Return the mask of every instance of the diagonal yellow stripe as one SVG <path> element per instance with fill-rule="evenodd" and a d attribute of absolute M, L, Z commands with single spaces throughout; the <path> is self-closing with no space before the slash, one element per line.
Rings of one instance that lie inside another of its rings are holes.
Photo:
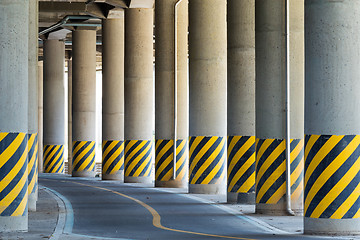
<path fill-rule="evenodd" d="M 151 144 L 147 144 L 149 145 L 127 166 L 125 174 L 127 174 L 124 176 L 129 176 L 129 175 L 134 168 L 141 160 L 151 148 Z M 140 151 L 143 146 L 148 142 L 146 141 L 142 141 L 140 145 L 129 155 L 128 159 L 132 159 L 130 158 L 136 154 L 136 153 Z M 149 155 L 151 155 L 150 153 Z"/>
<path fill-rule="evenodd" d="M 266 202 L 266 204 L 277 204 L 284 195 L 285 195 L 286 191 L 286 183 L 284 182 L 277 190 Z"/>
<path fill-rule="evenodd" d="M 228 149 L 228 158 L 230 154 L 233 150 L 233 149 L 238 141 L 243 137 L 240 136 L 233 136 L 233 137 L 229 144 Z M 229 136 L 228 139 L 230 138 Z"/>
<path fill-rule="evenodd" d="M 51 156 L 52 157 L 48 159 L 50 160 L 55 153 L 59 150 L 60 150 L 59 152 L 52 161 L 48 168 L 47 167 L 46 172 L 50 171 L 54 165 L 58 163 L 59 160 L 62 153 L 62 149 L 61 145 L 58 145 L 52 153 Z"/>
<path fill-rule="evenodd" d="M 305 159 L 306 159 L 310 151 L 314 145 L 317 140 L 322 136 L 320 135 L 310 135 L 305 147 L 305 153 L 304 151 Z"/>
<path fill-rule="evenodd" d="M 133 146 L 134 145 L 139 141 L 137 140 L 127 140 L 125 146 L 125 155 L 128 155 L 128 152 Z"/>
<path fill-rule="evenodd" d="M 295 202 L 299 202 L 299 198 L 303 195 L 303 191 L 304 183 L 303 179 L 302 179 L 298 187 L 292 192 L 291 196 L 291 200 Z M 300 201 L 303 202 L 303 199 Z"/>
<path fill-rule="evenodd" d="M 164 170 L 168 165 L 173 163 L 173 156 L 172 154 L 168 156 L 163 162 L 157 170 L 156 168 L 156 179 L 159 180 L 161 179 L 158 179 L 159 176 Z M 168 171 L 172 171 L 173 168 L 172 168 Z"/>
<path fill-rule="evenodd" d="M 80 141 L 80 142 L 77 146 L 73 151 L 73 156 L 77 154 L 82 147 L 86 144 L 87 144 L 87 141 Z M 79 142 L 74 141 L 73 144 L 74 145 Z"/>
<path fill-rule="evenodd" d="M 332 149 L 343 139 L 344 135 L 338 136 L 334 135 L 329 138 L 329 139 L 318 151 L 314 157 L 311 161 L 305 173 L 305 186 L 306 186 L 309 179 L 315 169 L 321 162 Z M 307 146 L 306 149 L 307 151 Z"/>
<path fill-rule="evenodd" d="M 55 146 L 51 145 L 46 145 L 44 149 L 44 155 L 43 155 L 46 160 L 47 158 L 47 157 L 50 151 L 52 151 L 53 147 Z"/>
<path fill-rule="evenodd" d="M 282 141 L 273 151 L 264 162 L 257 173 L 256 180 L 256 189 L 257 187 L 259 182 L 261 178 L 269 167 L 276 161 L 285 150 L 286 147 L 285 142 L 286 141 Z M 282 159 L 280 160 L 284 160 L 286 159 Z M 282 162 L 281 164 L 283 164 Z"/>
<path fill-rule="evenodd" d="M 91 141 L 89 145 L 83 150 L 82 151 L 76 158 L 73 163 L 73 165 L 75 168 L 78 164 L 89 151 L 90 153 L 91 148 L 95 145 L 95 142 Z M 86 166 L 89 162 L 86 163 L 87 160 L 85 160 L 81 166 L 85 165 L 84 164 L 85 162 Z M 87 159 L 89 159 L 90 156 L 89 155 Z M 85 143 L 87 142 L 83 142 Z M 86 144 L 82 144 L 84 145 Z"/>
<path fill-rule="evenodd" d="M 255 154 L 254 152 L 240 168 L 236 174 L 234 176 L 230 183 L 228 188 L 229 190 L 229 192 L 244 174 L 253 164 L 255 161 Z M 251 185 L 252 187 L 255 183 L 255 178 L 254 181 Z M 232 172 L 228 172 L 229 175 Z"/>
<path fill-rule="evenodd" d="M 231 158 L 231 163 L 229 165 L 228 174 L 230 174 L 233 170 L 233 169 L 237 163 L 243 156 L 255 143 L 254 138 L 249 138 L 241 147 L 234 156 L 232 160 Z M 254 162 L 255 162 L 255 157 L 254 160 L 253 158 Z"/>
<path fill-rule="evenodd" d="M 105 151 L 104 151 L 102 159 L 104 161 L 107 157 L 107 156 L 115 147 L 119 142 L 120 141 L 112 141 Z M 105 144 L 110 141 L 104 141 L 103 144 L 103 150 L 105 145 Z"/>
<path fill-rule="evenodd" d="M 316 180 L 310 189 L 305 200 L 305 211 L 308 209 L 309 205 L 313 199 L 316 194 L 325 183 L 342 165 L 350 156 L 355 150 L 359 145 L 360 137 L 358 134 L 345 148 L 327 167 Z M 330 204 L 327 199 L 326 197 L 322 199 L 325 201 L 321 201 L 323 205 Z M 317 216 L 319 211 L 314 212 L 310 215 L 313 216 Z M 315 159 L 321 162 L 322 158 Z M 329 149 L 325 150 L 330 151 L 333 148 Z M 318 153 L 320 153 L 320 152 L 323 148 L 322 147 Z M 319 206 L 317 207 L 323 207 L 321 206 L 317 205 Z M 331 201 L 331 197 L 329 200 Z M 338 186 L 342 187 L 341 185 Z"/>
<path fill-rule="evenodd" d="M 133 157 L 135 155 L 139 152 L 140 152 L 141 148 L 146 145 L 148 141 L 143 141 L 139 140 L 140 142 L 140 144 L 131 152 L 130 153 L 126 153 L 125 162 L 126 160 L 126 166 L 128 163 Z M 148 144 L 148 147 L 145 149 L 148 149 L 151 144 Z M 131 166 L 132 164 L 135 160 L 136 160 L 135 158 L 132 163 L 130 163 Z"/>
<path fill-rule="evenodd" d="M 123 151 L 123 147 L 124 147 L 122 143 L 119 148 L 107 159 L 104 165 L 103 169 L 103 173 L 106 173 L 108 170 L 110 166 L 120 155 Z M 118 166 L 118 163 L 117 163 L 112 170 L 112 172 L 117 164 Z M 121 161 L 121 160 L 122 159 L 118 160 Z M 104 159 L 103 160 L 104 162 Z"/>
<path fill-rule="evenodd" d="M 216 165 L 206 177 L 202 182 L 201 184 L 208 184 L 214 179 L 215 179 L 216 174 L 221 170 L 221 168 L 224 164 L 226 158 L 225 153 L 221 156 L 221 158 Z M 221 175 L 225 172 L 223 168 Z M 223 139 L 224 143 L 225 143 L 225 139 Z M 220 144 L 223 145 L 225 145 L 224 144 Z M 222 178 L 221 176 L 219 177 Z"/>
<path fill-rule="evenodd" d="M 138 177 L 144 169 L 149 163 L 151 159 L 151 153 L 150 153 L 145 160 L 145 162 L 144 160 L 136 171 L 135 170 L 134 176 Z M 148 175 L 143 175 L 146 176 Z"/>
<path fill-rule="evenodd" d="M 91 171 L 95 154 L 95 149 L 91 150 L 95 144 L 95 142 L 91 142 L 91 143 L 88 148 L 83 151 L 79 156 L 79 157 L 81 156 L 80 160 L 81 159 L 89 152 L 90 152 L 89 156 L 83 162 L 78 169 L 78 171 L 82 171 L 90 164 L 92 164 L 88 170 L 89 171 Z"/>
<path fill-rule="evenodd" d="M 6 164 L 9 159 L 13 156 L 20 146 L 24 140 L 26 136 L 26 134 L 24 133 L 19 133 L 17 136 L 9 146 L 4 150 L 2 154 L 0 154 L 0 168 L 5 164 Z"/>
<path fill-rule="evenodd" d="M 196 137 L 190 137 L 191 140 L 191 138 L 195 138 L 195 139 L 190 147 L 189 152 L 190 156 L 189 156 L 191 160 L 192 156 L 192 154 L 193 154 L 196 148 L 199 144 L 205 137 L 203 136 L 198 136 Z"/>
<path fill-rule="evenodd" d="M 217 156 L 219 155 L 221 151 L 224 147 L 225 141 L 225 139 L 223 138 L 220 143 L 212 153 L 206 160 L 203 164 L 198 170 L 193 178 L 191 182 L 191 184 L 195 184 L 197 180 L 201 177 L 206 169 L 215 161 Z M 215 142 L 218 138 L 216 137 L 212 137 L 211 139 L 204 147 L 199 153 L 196 157 L 197 158 L 198 156 L 200 160 L 206 152 L 213 146 Z M 207 182 L 208 178 L 209 180 L 210 173 L 203 181 L 203 182 Z M 218 163 L 217 164 L 222 160 L 221 158 Z M 212 174 L 213 172 L 214 168 L 211 172 Z M 210 182 L 212 178 L 208 181 Z M 204 184 L 208 184 L 206 183 L 201 183 Z M 220 157 L 222 158 L 223 156 Z M 209 146 L 208 144 L 209 142 Z M 211 146 L 210 144 L 211 142 Z"/>
<path fill-rule="evenodd" d="M 52 158 L 58 150 L 60 147 L 60 145 L 53 145 L 52 148 L 51 152 L 49 152 L 49 153 L 45 160 L 44 166 L 46 167 L 46 165 L 48 165 Z M 45 171 L 46 172 L 50 170 L 51 168 L 50 166 L 46 168 Z M 52 165 L 54 162 L 51 163 L 51 164 Z"/>
<path fill-rule="evenodd" d="M 156 163 L 160 161 L 161 159 L 169 149 L 173 147 L 173 142 L 171 139 L 160 151 L 156 156 Z"/>
<path fill-rule="evenodd" d="M 255 173 L 254 171 L 251 175 L 238 190 L 237 192 L 240 193 L 248 193 L 250 190 L 255 184 Z"/>
<path fill-rule="evenodd" d="M 160 145 L 164 140 L 161 139 L 157 139 L 155 145 L 155 151 L 157 151 L 159 146 L 160 146 Z"/>
<path fill-rule="evenodd" d="M 120 159 L 111 171 L 110 174 L 114 174 L 120 170 L 122 165 L 124 164 L 124 157 L 121 157 Z"/>
<path fill-rule="evenodd" d="M 256 158 L 257 162 L 260 160 L 264 153 L 275 140 L 276 139 L 265 139 L 263 143 L 260 147 L 259 149 L 256 153 Z"/>
<path fill-rule="evenodd" d="M 193 172 L 196 165 L 202 158 L 205 153 L 213 146 L 217 139 L 217 137 L 211 137 L 208 141 L 203 147 L 197 154 L 198 155 L 194 156 L 193 160 L 191 163 L 190 167 L 190 171 L 191 173 Z M 213 152 L 211 155 L 205 162 L 202 167 L 207 164 L 209 164 L 214 160 L 210 157 L 213 156 L 214 154 Z M 200 168 L 196 173 L 195 177 L 192 179 L 196 178 L 196 179 L 200 177 L 201 173 Z M 216 152 L 219 148 L 219 146 L 218 146 L 214 152 Z M 211 159 L 210 163 L 208 160 L 208 159 Z M 199 177 L 196 177 L 197 176 Z"/>

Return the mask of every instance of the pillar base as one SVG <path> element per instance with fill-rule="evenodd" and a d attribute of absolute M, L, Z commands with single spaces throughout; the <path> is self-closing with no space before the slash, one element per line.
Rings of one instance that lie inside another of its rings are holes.
<path fill-rule="evenodd" d="M 357 219 L 330 219 L 312 218 L 304 217 L 304 234 L 328 235 L 360 235 L 360 219 L 356 218 Z"/>
<path fill-rule="evenodd" d="M 122 181 L 123 183 L 124 179 L 124 171 L 119 171 L 115 174 L 102 174 L 102 180 L 107 180 Z"/>
<path fill-rule="evenodd" d="M 31 212 L 36 212 L 36 205 L 38 198 L 37 189 L 36 192 L 32 193 L 28 195 L 28 211 Z"/>
<path fill-rule="evenodd" d="M 124 178 L 124 182 L 127 183 L 144 183 L 146 184 L 153 183 L 153 181 L 151 177 L 135 177 L 125 176 Z"/>
<path fill-rule="evenodd" d="M 254 192 L 250 193 L 240 193 L 228 192 L 227 195 L 227 202 L 230 203 L 246 204 L 253 205 L 255 204 L 255 194 Z"/>
<path fill-rule="evenodd" d="M 283 201 L 277 204 L 267 204 L 257 203 L 255 213 L 257 214 L 261 214 L 279 216 L 285 216 L 289 215 L 287 211 L 286 210 L 286 205 L 285 201 Z M 302 216 L 303 214 L 303 209 L 299 209 L 293 208 L 292 210 L 296 216 Z"/>
<path fill-rule="evenodd" d="M 14 232 L 18 231 L 27 232 L 28 230 L 28 216 L 26 215 L 27 216 L 9 217 L 11 216 L 7 217 L 1 216 L 0 219 L 0 232 Z"/>
<path fill-rule="evenodd" d="M 72 175 L 72 177 L 91 177 L 89 178 L 95 177 L 96 173 L 95 171 L 90 171 L 74 172 L 73 170 Z"/>
<path fill-rule="evenodd" d="M 155 181 L 155 187 L 173 188 L 186 188 L 188 184 L 186 181 L 168 180 L 170 181 L 157 181 L 159 180 Z"/>
<path fill-rule="evenodd" d="M 212 194 L 221 195 L 226 194 L 226 186 L 223 184 L 189 184 L 189 193 L 200 194 Z"/>

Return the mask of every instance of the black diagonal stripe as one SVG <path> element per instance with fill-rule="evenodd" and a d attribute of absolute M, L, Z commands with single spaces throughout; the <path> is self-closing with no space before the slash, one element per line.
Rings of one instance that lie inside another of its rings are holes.
<path fill-rule="evenodd" d="M 346 173 L 356 161 L 359 157 L 360 155 L 360 147 L 359 145 L 356 149 L 342 165 L 337 170 L 333 175 L 328 177 L 328 179 L 315 195 L 308 207 L 306 212 L 306 216 L 310 216 L 315 209 L 319 204 L 321 201 L 327 194 L 340 180 Z M 305 187 L 305 199 L 306 199 L 311 188 L 309 184 L 308 183 Z M 322 162 L 318 165 L 324 165 L 320 168 L 325 169 L 330 165 L 324 162 Z M 316 181 L 316 179 L 312 179 L 312 183 Z M 358 181 L 360 178 L 357 178 Z M 337 154 L 334 158 L 336 158 Z"/>
<path fill-rule="evenodd" d="M 55 168 L 58 163 L 61 162 L 61 163 L 57 169 L 56 168 L 55 173 L 59 173 L 59 172 L 61 168 L 61 166 L 63 162 L 63 151 L 62 151 L 58 154 L 60 154 L 59 159 L 57 161 L 52 167 L 49 171 L 51 173 Z"/>
<path fill-rule="evenodd" d="M 349 210 L 343 217 L 343 219 L 349 219 L 354 218 L 355 214 L 359 211 L 360 207 L 360 195 Z"/>
<path fill-rule="evenodd" d="M 95 150 L 95 143 L 91 148 L 91 149 L 86 152 L 86 153 L 77 164 L 73 167 L 74 169 L 74 171 L 78 171 L 80 167 L 86 160 Z M 78 151 L 81 152 L 79 151 L 83 152 L 85 150 L 85 146 Z M 89 165 L 89 163 L 87 163 L 86 167 L 84 170 L 84 172 L 86 168 L 87 169 L 88 169 Z M 92 161 L 93 160 L 90 160 L 90 164 Z M 77 158 L 72 158 L 75 159 Z M 90 141 L 89 143 L 91 143 Z"/>
<path fill-rule="evenodd" d="M 231 192 L 237 192 L 242 185 L 246 182 L 255 171 L 255 161 L 244 173 L 235 184 L 231 190 Z M 251 189 L 249 189 L 248 193 L 249 192 L 254 191 Z M 231 183 L 230 179 L 229 181 L 229 185 Z"/>
<path fill-rule="evenodd" d="M 152 149 L 150 148 L 140 160 L 134 167 L 131 171 L 129 175 L 130 176 L 134 176 L 135 173 L 144 162 L 151 153 Z M 148 143 L 135 155 L 138 155 L 145 150 L 146 146 L 150 144 L 150 142 L 146 142 Z M 146 166 L 142 172 L 143 173 L 146 168 Z M 148 164 L 150 164 L 151 161 L 150 160 Z M 134 159 L 136 158 L 131 158 Z M 130 165 L 130 162 L 129 163 Z"/>
<path fill-rule="evenodd" d="M 284 172 L 270 187 L 263 196 L 260 200 L 259 203 L 266 203 L 274 194 L 283 184 L 286 180 L 286 173 Z M 284 193 L 285 195 L 285 192 Z"/>
<path fill-rule="evenodd" d="M 331 136 L 332 135 L 322 135 L 317 139 L 309 151 L 306 157 L 305 162 L 305 167 L 304 165 L 305 172 L 306 172 L 312 160 L 319 150 L 326 142 Z M 312 135 L 306 135 L 305 138 L 305 150 L 308 144 L 308 143 L 312 137 Z"/>
<path fill-rule="evenodd" d="M 140 149 L 129 159 L 127 159 L 127 164 L 128 163 L 126 167 L 128 167 L 139 155 L 145 151 L 145 150 L 151 143 L 150 141 L 146 141 L 146 143 L 140 148 L 142 149 Z M 130 148 L 134 150 L 131 151 L 128 151 L 126 157 L 127 158 L 128 158 L 128 154 L 129 155 L 134 151 L 135 151 L 135 148 L 134 147 Z M 138 141 L 135 145 L 139 146 L 141 142 L 144 142 L 142 141 Z M 149 152 L 151 148 L 152 147 L 150 147 Z"/>
<path fill-rule="evenodd" d="M 210 141 L 211 137 L 204 137 L 198 144 L 194 149 L 192 154 L 190 153 L 191 154 L 190 161 L 191 163 L 192 161 L 199 152 L 200 151 L 202 150 L 205 144 L 209 141 Z M 194 145 L 193 141 L 190 146 L 190 150 L 192 146 L 193 143 Z"/>
<path fill-rule="evenodd" d="M 122 142 L 118 142 L 109 152 L 105 158 L 103 160 L 102 165 L 104 168 L 105 163 L 109 160 L 116 151 L 120 149 Z M 108 169 L 108 170 L 112 171 L 110 169 L 114 168 L 115 165 L 120 161 L 121 157 L 121 152 L 120 155 L 116 157 L 110 165 Z M 105 150 L 105 149 L 106 148 L 102 149 Z"/>
<path fill-rule="evenodd" d="M 291 186 L 291 193 L 293 193 L 298 187 L 301 183 L 303 179 L 304 173 L 304 171 L 302 171 L 299 176 L 296 180 Z"/>
<path fill-rule="evenodd" d="M 73 153 L 74 151 L 78 146 L 79 145 L 83 142 L 81 141 L 77 141 L 73 144 L 73 150 L 72 148 Z"/>
<path fill-rule="evenodd" d="M 132 147 L 126 151 L 126 155 L 130 155 L 143 141 L 139 140 L 135 142 L 134 145 L 130 146 Z M 124 143 L 126 144 L 125 149 L 127 148 L 126 146 L 133 140 L 128 140 Z"/>
<path fill-rule="evenodd" d="M 191 175 L 190 179 L 192 180 L 195 175 L 199 170 L 201 167 L 221 143 L 223 139 L 222 137 L 218 137 L 216 140 L 204 154 L 194 167 L 192 173 L 189 175 Z M 194 159 L 196 155 L 192 155 L 192 156 L 190 159 L 190 165 Z M 210 137 L 207 137 L 207 141 L 210 140 Z M 226 147 L 224 145 L 221 151 Z M 199 149 L 198 153 L 200 151 Z"/>
<path fill-rule="evenodd" d="M 229 179 L 228 182 L 230 183 L 240 169 L 250 158 L 253 154 L 254 153 L 253 149 L 249 148 L 244 154 L 236 163 L 229 175 Z M 228 162 L 228 168 L 230 165 L 230 159 Z M 255 165 L 254 163 L 254 167 L 253 171 L 255 171 Z"/>
<path fill-rule="evenodd" d="M 279 139 L 275 139 L 268 147 L 264 152 L 260 159 L 258 159 L 257 168 L 256 170 L 258 173 L 261 167 L 271 154 L 283 141 L 284 140 Z M 261 146 L 260 143 L 261 140 L 260 140 L 258 145 L 257 154 L 260 149 L 260 148 L 265 141 L 265 140 L 261 142 Z"/>
<path fill-rule="evenodd" d="M 227 164 L 223 163 L 221 166 L 221 167 L 213 178 L 210 182 L 209 184 L 214 184 L 218 181 L 222 174 L 225 170 L 226 166 L 225 165 Z"/>
<path fill-rule="evenodd" d="M 144 169 L 142 171 L 139 175 L 140 176 L 145 176 L 145 174 L 150 167 L 151 169 L 152 158 L 153 157 L 151 157 L 148 162 Z M 148 152 L 150 155 L 152 150 L 151 151 L 151 148 Z"/>
<path fill-rule="evenodd" d="M 57 156 L 61 154 L 62 150 L 62 146 L 59 147 L 59 148 L 51 158 L 50 160 L 45 167 L 45 171 L 48 172 L 50 172 L 50 168 L 49 170 L 51 164 L 52 164 Z M 55 146 L 52 151 L 52 152 L 55 151 Z M 52 168 L 54 167 L 53 165 Z"/>
<path fill-rule="evenodd" d="M 15 211 L 18 207 L 23 199 L 26 197 L 26 194 L 28 190 L 28 186 L 27 181 L 23 186 L 20 192 L 16 197 L 10 204 L 0 215 L 1 216 L 11 216 Z M 21 216 L 25 216 L 27 212 L 27 205 L 24 211 L 21 215 Z M 26 174 L 26 165 L 23 173 L 22 171 L 22 175 Z M 25 165 L 27 164 L 23 164 Z"/>
<path fill-rule="evenodd" d="M 191 147 L 193 143 L 197 137 L 195 136 L 191 136 L 189 139 L 189 146 Z"/>
<path fill-rule="evenodd" d="M 244 136 L 239 139 L 239 141 L 237 141 L 232 150 L 228 155 L 228 159 L 233 159 L 235 155 L 240 149 L 250 138 L 251 137 L 248 137 Z M 254 150 L 255 152 L 255 144 L 250 147 L 250 148 L 254 148 L 253 152 Z M 228 143 L 228 149 L 230 145 L 231 144 L 230 139 Z"/>
<path fill-rule="evenodd" d="M 304 194 L 306 200 L 308 193 L 315 182 L 318 178 L 324 171 L 332 162 L 347 146 L 353 139 L 356 135 L 348 135 L 338 142 L 334 147 L 324 158 L 318 165 L 308 179 L 307 184 L 306 183 Z M 316 142 L 317 145 L 312 148 L 318 149 L 317 150 L 317 152 L 321 149 L 328 140 L 330 137 L 326 136 L 322 136 L 318 139 L 321 140 Z M 312 158 L 307 158 L 307 164 L 311 164 Z"/>
<path fill-rule="evenodd" d="M 290 152 L 292 152 L 300 143 L 301 139 L 293 139 L 293 141 L 291 141 L 290 146 Z"/>
<path fill-rule="evenodd" d="M 186 164 L 186 159 L 177 170 L 176 173 L 177 177 L 179 175 L 185 166 Z M 185 178 L 185 175 L 184 176 Z"/>
<path fill-rule="evenodd" d="M 92 169 L 90 169 L 90 168 L 95 161 L 95 155 L 94 155 L 87 164 L 83 171 L 94 171 L 95 167 L 96 164 L 95 163 Z M 92 152 L 95 151 L 95 145 L 91 150 Z"/>
<path fill-rule="evenodd" d="M 106 141 L 104 145 L 102 150 L 104 151 L 102 152 L 104 155 L 105 152 L 109 147 L 113 141 Z"/>
<path fill-rule="evenodd" d="M 87 147 L 91 144 L 93 143 L 91 141 L 87 141 L 77 152 L 77 153 L 73 155 L 73 160 L 76 160 L 81 153 L 82 155 L 82 151 L 83 153 Z M 75 149 L 74 147 L 73 151 L 73 153 Z M 81 143 L 80 141 L 78 145 Z"/>
<path fill-rule="evenodd" d="M 335 212 L 349 197 L 354 191 L 360 181 L 360 170 L 352 180 L 344 189 L 334 200 L 325 210 L 320 216 L 319 218 L 330 218 Z M 359 204 L 355 209 L 359 210 L 360 206 Z M 351 167 L 352 166 L 349 166 L 349 170 Z M 357 211 L 353 213 L 354 215 Z"/>
<path fill-rule="evenodd" d="M 186 141 L 185 143 L 184 146 L 179 153 L 178 155 L 177 153 L 177 164 L 180 160 L 184 155 L 186 151 L 187 145 Z M 177 177 L 181 172 L 184 167 L 185 167 L 186 163 L 186 157 L 185 155 L 185 159 L 182 165 L 177 169 L 176 173 Z M 177 146 L 178 146 L 183 142 L 181 141 L 185 141 L 186 140 L 178 140 L 177 142 Z"/>
<path fill-rule="evenodd" d="M 203 181 L 210 173 L 221 160 L 225 153 L 225 146 L 224 144 L 219 153 L 207 168 L 202 172 L 200 177 L 199 177 L 195 183 L 196 184 L 201 184 Z M 219 170 L 213 178 L 212 180 L 216 180 L 220 177 L 223 170 L 223 168 L 225 164 L 225 162 L 224 162 Z M 216 145 L 222 144 L 221 143 L 222 138 L 217 139 L 220 140 L 220 143 Z M 208 158 L 207 156 L 206 160 Z M 209 154 L 208 156 L 210 156 Z M 210 183 L 211 185 L 211 182 Z"/>
<path fill-rule="evenodd" d="M 15 152 L 9 159 L 0 169 L 0 181 L 2 181 L 15 166 L 18 162 L 21 157 L 24 153 L 26 149 L 27 143 L 27 138 L 25 137 L 22 141 L 18 148 Z M 26 163 L 27 165 L 27 160 Z"/>
<path fill-rule="evenodd" d="M 121 146 L 123 142 L 119 141 L 109 152 L 106 157 L 105 160 L 108 160 Z"/>
<path fill-rule="evenodd" d="M 13 179 L 11 179 L 11 182 L 1 191 L 0 192 L 0 201 L 2 201 L 16 186 L 24 175 L 25 174 L 27 174 L 27 161 L 25 161 Z M 15 163 L 14 166 L 18 162 L 20 158 L 15 158 L 10 160 Z M 4 169 L 8 172 L 7 173 L 11 171 L 13 169 Z M 23 151 L 24 153 L 26 149 L 25 146 L 27 145 L 23 146 Z M 26 189 L 27 187 L 27 180 L 26 182 Z"/>
<path fill-rule="evenodd" d="M 291 171 L 291 174 L 295 171 L 299 164 L 301 164 L 301 162 L 303 158 L 304 154 L 303 150 L 302 150 L 291 163 L 290 167 Z"/>
<path fill-rule="evenodd" d="M 113 160 L 109 166 L 109 167 L 106 172 L 106 174 L 110 174 L 111 172 L 119 162 L 120 162 L 124 155 L 124 151 L 120 151 L 122 152 L 116 157 L 117 158 Z M 103 168 L 104 166 L 107 161 L 111 161 L 108 159 L 104 161 L 103 162 Z M 124 166 L 124 165 L 123 163 L 120 167 L 120 170 L 122 170 Z"/>
<path fill-rule="evenodd" d="M 271 164 L 260 178 L 258 183 L 257 186 L 257 187 L 258 192 L 262 187 L 263 185 L 266 181 L 274 172 L 285 160 L 286 158 L 285 153 L 285 149 L 272 164 L 271 162 Z"/>
<path fill-rule="evenodd" d="M 157 169 L 161 168 L 160 167 L 164 162 L 170 155 L 173 155 L 173 147 L 172 147 L 168 149 L 164 154 L 156 163 L 156 164 L 155 168 Z M 166 143 L 163 145 L 162 143 L 164 143 L 166 141 L 168 144 L 169 140 L 164 140 L 160 145 L 161 146 L 158 146 L 156 153 L 156 157 L 160 152 L 164 147 L 165 147 Z"/>
<path fill-rule="evenodd" d="M 171 161 L 163 170 L 159 175 L 157 179 L 157 180 L 161 180 L 167 173 L 173 169 L 173 161 Z"/>
<path fill-rule="evenodd" d="M 0 141 L 0 155 L 3 154 L 3 153 L 11 144 L 16 138 L 19 134 L 15 133 L 8 133 L 4 139 Z"/>

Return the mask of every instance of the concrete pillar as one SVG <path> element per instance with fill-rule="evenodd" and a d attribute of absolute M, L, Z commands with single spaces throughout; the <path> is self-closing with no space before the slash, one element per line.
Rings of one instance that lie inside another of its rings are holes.
<path fill-rule="evenodd" d="M 228 0 L 228 11 L 228 103 L 228 123 L 227 127 L 228 133 L 228 176 L 227 199 L 229 203 L 236 203 L 255 204 L 255 0 L 246 0 L 242 1 L 234 0 Z"/>
<path fill-rule="evenodd" d="M 286 214 L 286 151 L 286 111 L 285 107 L 286 91 L 286 54 L 285 1 L 280 0 L 268 1 L 257 0 L 255 4 L 256 24 L 255 28 L 256 34 L 256 212 L 260 213 L 280 215 Z M 304 141 L 304 73 L 303 10 L 303 0 L 290 1 L 290 83 L 290 113 L 291 163 L 291 206 L 295 214 L 302 214 L 303 208 L 303 175 L 304 153 L 303 149 Z"/>
<path fill-rule="evenodd" d="M 38 61 L 38 72 L 37 70 L 38 76 L 38 172 L 43 173 L 43 61 Z"/>
<path fill-rule="evenodd" d="M 0 165 L 0 232 L 13 231 L 27 231 L 28 227 L 28 184 L 27 159 L 28 151 L 27 147 L 28 117 L 28 67 L 29 1 L 25 0 L 2 0 L 0 4 L 0 77 Z"/>
<path fill-rule="evenodd" d="M 38 68 L 38 0 L 29 0 L 29 43 L 28 54 L 29 68 L 28 72 L 29 84 L 28 119 L 28 211 L 36 211 L 36 202 L 38 198 L 38 129 L 38 76 L 37 72 Z"/>
<path fill-rule="evenodd" d="M 186 187 L 188 183 L 188 111 L 187 89 L 188 87 L 187 57 L 188 49 L 187 45 L 188 23 L 188 1 L 184 0 L 178 5 L 177 30 L 177 65 L 175 70 L 175 5 L 178 0 L 157 0 L 155 3 L 155 36 L 156 40 L 155 63 L 155 127 L 156 146 L 155 181 L 155 187 Z M 177 89 L 176 96 L 177 100 L 176 155 L 176 178 L 174 179 L 173 169 L 174 163 L 174 112 L 174 84 L 175 78 L 174 73 L 177 73 Z"/>
<path fill-rule="evenodd" d="M 222 0 L 189 0 L 189 29 L 190 83 L 190 121 L 189 162 L 190 166 L 189 175 L 189 193 L 195 193 L 218 194 L 226 194 L 226 147 L 227 125 L 227 42 L 226 9 L 226 1 Z"/>
<path fill-rule="evenodd" d="M 71 174 L 72 172 L 72 127 L 72 59 L 71 57 L 68 61 L 68 174 Z"/>
<path fill-rule="evenodd" d="M 125 182 L 135 182 L 148 183 L 153 180 L 152 172 L 153 154 L 153 131 L 154 127 L 153 122 L 154 91 L 153 68 L 153 9 L 138 8 L 134 9 L 126 9 L 125 12 L 125 138 L 126 142 L 125 149 Z"/>
<path fill-rule="evenodd" d="M 360 234 L 360 220 L 359 215 L 360 203 L 359 199 L 360 165 L 359 159 L 360 155 L 360 114 L 359 110 L 360 100 L 360 83 L 358 79 L 360 72 L 360 37 L 358 33 L 360 26 L 359 18 L 360 2 L 348 0 L 334 2 L 322 0 L 312 1 L 305 0 L 305 40 L 306 70 L 305 79 L 306 83 L 305 110 L 305 153 L 304 232 L 309 234 L 346 235 Z"/>
<path fill-rule="evenodd" d="M 65 134 L 65 95 L 64 78 L 65 56 L 65 45 L 63 41 L 56 39 L 44 41 L 44 79 L 43 83 L 44 87 L 43 93 L 44 123 L 44 131 L 43 135 L 44 141 L 44 173 L 64 173 L 64 156 Z"/>
<path fill-rule="evenodd" d="M 72 96 L 72 114 L 73 120 L 72 124 L 73 156 L 73 162 L 72 177 L 95 177 L 95 147 L 96 133 L 95 129 L 96 125 L 96 113 L 95 115 L 96 106 L 96 30 L 81 30 L 73 31 L 73 59 Z"/>
<path fill-rule="evenodd" d="M 102 30 L 103 42 L 102 58 L 103 80 L 103 112 L 102 119 L 103 123 L 102 128 L 103 143 L 102 174 L 102 180 L 124 180 L 124 148 L 125 144 L 124 139 L 124 10 L 117 10 L 117 18 L 106 19 L 102 21 L 103 26 Z"/>

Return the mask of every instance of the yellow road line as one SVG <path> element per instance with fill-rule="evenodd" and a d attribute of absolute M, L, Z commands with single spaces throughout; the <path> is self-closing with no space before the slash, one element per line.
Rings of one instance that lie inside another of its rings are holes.
<path fill-rule="evenodd" d="M 182 230 L 171 228 L 166 227 L 161 224 L 161 217 L 159 213 L 153 208 L 147 204 L 137 199 L 119 192 L 109 189 L 101 187 L 93 186 L 81 183 L 70 181 L 69 182 L 76 184 L 106 191 L 110 192 L 123 197 L 131 200 L 142 206 L 148 210 L 151 214 L 153 217 L 153 226 L 160 229 L 175 232 L 190 234 L 204 236 L 219 238 L 233 239 L 250 240 L 256 240 L 254 239 L 238 237 L 227 236 L 212 234 L 202 233 Z"/>

